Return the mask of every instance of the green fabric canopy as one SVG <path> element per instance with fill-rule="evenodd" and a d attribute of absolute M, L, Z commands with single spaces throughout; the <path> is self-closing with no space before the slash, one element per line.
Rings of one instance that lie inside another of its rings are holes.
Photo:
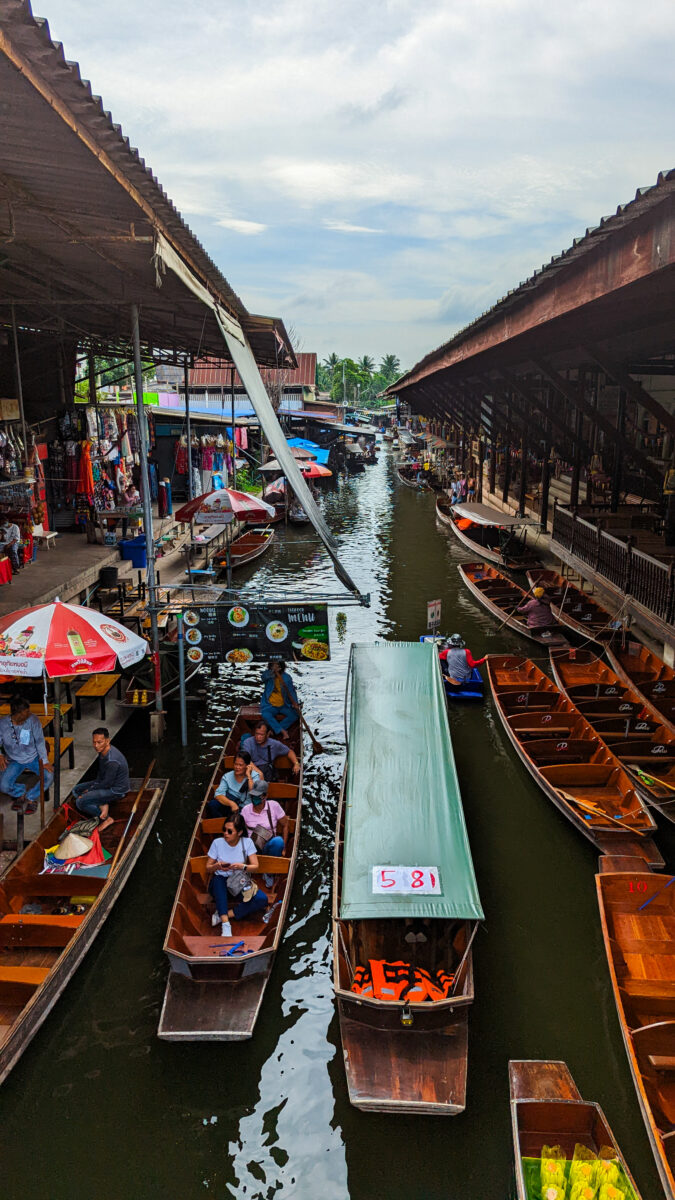
<path fill-rule="evenodd" d="M 419 643 L 384 643 L 353 646 L 350 704 L 350 728 L 345 799 L 345 834 L 340 919 L 400 918 L 410 916 L 456 919 L 483 919 L 466 830 L 447 717 L 445 694 L 435 645 Z M 385 866 L 438 867 L 441 892 L 434 894 L 374 892 L 372 868 Z"/>

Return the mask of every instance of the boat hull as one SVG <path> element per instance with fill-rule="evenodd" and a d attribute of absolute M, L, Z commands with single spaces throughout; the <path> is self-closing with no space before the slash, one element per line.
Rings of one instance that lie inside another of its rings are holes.
<path fill-rule="evenodd" d="M 526 591 L 491 566 L 482 562 L 458 563 L 458 570 L 465 584 L 480 603 L 504 625 L 516 631 L 529 640 L 547 647 L 569 648 L 569 642 L 562 632 L 554 626 L 543 629 L 533 629 L 513 611 L 528 597 Z M 488 588 L 498 594 L 493 598 L 489 593 Z"/>

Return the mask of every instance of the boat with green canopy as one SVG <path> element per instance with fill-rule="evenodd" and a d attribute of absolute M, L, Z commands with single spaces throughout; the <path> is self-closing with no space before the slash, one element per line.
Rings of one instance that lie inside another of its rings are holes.
<path fill-rule="evenodd" d="M 373 1111 L 453 1115 L 465 1108 L 468 1043 L 468 1008 L 474 997 L 472 942 L 483 915 L 472 863 L 448 723 L 444 687 L 434 645 L 422 643 L 382 643 L 353 646 L 348 677 L 349 723 L 348 749 L 338 815 L 333 890 L 334 983 L 350 1099 L 357 1108 Z"/>

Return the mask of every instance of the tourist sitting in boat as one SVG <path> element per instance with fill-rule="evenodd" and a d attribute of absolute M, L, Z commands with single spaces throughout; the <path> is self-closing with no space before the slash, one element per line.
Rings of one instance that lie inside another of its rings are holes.
<path fill-rule="evenodd" d="M 445 680 L 452 686 L 458 686 L 470 679 L 473 669 L 485 663 L 487 655 L 475 661 L 462 636 L 456 633 L 446 640 L 444 649 L 440 652 L 441 668 Z"/>
<path fill-rule="evenodd" d="M 233 812 L 238 812 L 247 801 L 251 789 L 251 785 L 256 779 L 263 780 L 262 771 L 252 761 L 249 752 L 241 751 L 235 755 L 233 769 L 223 775 L 215 793 L 205 807 L 205 816 L 209 818 L 226 817 Z"/>
<path fill-rule="evenodd" d="M 82 813 L 99 819 L 98 833 L 114 823 L 108 812 L 110 804 L 124 797 L 130 788 L 128 761 L 119 750 L 111 745 L 109 729 L 102 727 L 93 730 L 92 739 L 93 746 L 97 753 L 97 777 L 93 780 L 76 784 L 72 789 L 72 794 L 75 799 L 77 809 Z"/>
<path fill-rule="evenodd" d="M 287 755 L 292 763 L 293 774 L 298 774 L 300 769 L 299 761 L 294 751 L 285 743 L 269 736 L 270 732 L 268 724 L 264 721 L 260 721 L 255 726 L 254 733 L 243 738 L 240 749 L 247 751 L 251 756 L 253 763 L 261 769 L 264 778 L 270 781 L 274 773 L 274 763 L 278 757 Z"/>
<path fill-rule="evenodd" d="M 232 936 L 231 921 L 243 919 L 254 914 L 267 906 L 267 895 L 254 885 L 248 874 L 242 877 L 239 872 L 257 872 L 258 860 L 254 843 L 246 834 L 246 825 L 240 813 L 227 817 L 223 829 L 223 836 L 213 840 L 208 852 L 206 871 L 210 877 L 209 890 L 217 906 L 212 920 L 214 925 L 221 924 L 221 936 L 228 937 Z M 251 895 L 254 886 L 256 891 Z"/>
<path fill-rule="evenodd" d="M 48 789 L 53 777 L 50 767 L 43 731 L 39 718 L 31 713 L 29 701 L 22 697 L 14 697 L 10 704 L 10 715 L 0 719 L 0 742 L 4 750 L 0 755 L 0 791 L 13 797 L 12 809 L 16 811 L 25 811 L 29 816 L 35 812 L 40 794 L 40 780 L 29 790 L 17 781 L 25 770 L 39 776 L 40 762 L 44 769 L 44 787 Z"/>
<path fill-rule="evenodd" d="M 528 628 L 546 628 L 555 624 L 556 620 L 551 610 L 549 602 L 542 587 L 535 587 L 532 594 L 532 598 L 518 607 L 517 612 L 526 615 Z"/>
<path fill-rule="evenodd" d="M 270 660 L 268 666 L 262 677 L 264 687 L 260 705 L 261 714 L 272 732 L 283 740 L 288 740 L 287 730 L 299 720 L 300 705 L 292 679 L 286 668 L 286 662 Z"/>
<path fill-rule="evenodd" d="M 255 779 L 249 791 L 250 802 L 240 811 L 249 835 L 260 852 L 266 855 L 285 856 L 289 832 L 288 819 L 282 805 L 274 799 L 268 799 L 268 785 L 265 780 Z"/>

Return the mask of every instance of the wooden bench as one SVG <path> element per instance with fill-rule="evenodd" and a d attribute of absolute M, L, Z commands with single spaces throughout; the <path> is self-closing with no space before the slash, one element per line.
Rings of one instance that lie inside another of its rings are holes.
<path fill-rule="evenodd" d="M 11 967 L 0 967 L 0 1003 L 9 1004 L 24 1004 L 28 1002 L 34 993 L 36 988 L 42 984 L 50 972 L 48 968 L 26 967 Z"/>
<path fill-rule="evenodd" d="M 68 764 L 70 769 L 74 769 L 74 737 L 60 738 L 60 759 L 67 753 L 69 758 Z M 54 761 L 54 745 L 55 739 L 51 737 L 45 737 L 45 742 L 47 747 L 49 763 L 53 765 Z"/>
<path fill-rule="evenodd" d="M 106 721 L 106 699 L 111 690 L 117 686 L 117 698 L 121 700 L 121 674 L 95 674 L 75 693 L 76 715 L 78 721 L 81 717 L 81 699 L 86 698 L 97 698 L 100 702 L 101 720 Z"/>

